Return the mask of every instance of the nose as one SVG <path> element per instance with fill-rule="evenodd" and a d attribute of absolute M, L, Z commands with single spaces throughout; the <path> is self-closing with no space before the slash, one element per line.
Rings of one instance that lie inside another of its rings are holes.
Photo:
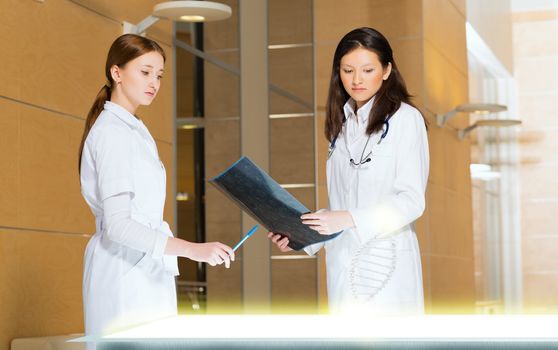
<path fill-rule="evenodd" d="M 357 71 L 355 71 L 353 76 L 352 83 L 354 85 L 358 85 L 362 82 L 361 80 L 361 76 L 359 72 Z"/>

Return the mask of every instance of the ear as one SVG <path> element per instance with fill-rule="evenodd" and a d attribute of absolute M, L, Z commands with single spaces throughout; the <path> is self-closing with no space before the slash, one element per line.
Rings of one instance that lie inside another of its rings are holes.
<path fill-rule="evenodd" d="M 112 79 L 116 84 L 120 83 L 121 79 L 121 72 L 120 68 L 116 65 L 113 65 L 110 69 L 110 74 L 111 72 Z"/>
<path fill-rule="evenodd" d="M 389 75 L 391 74 L 392 66 L 391 62 L 389 62 L 385 70 L 384 69 L 383 79 L 384 81 L 388 79 Z"/>

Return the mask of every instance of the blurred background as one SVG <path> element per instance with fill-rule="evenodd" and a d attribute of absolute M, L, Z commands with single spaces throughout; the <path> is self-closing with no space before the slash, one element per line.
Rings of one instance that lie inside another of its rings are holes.
<path fill-rule="evenodd" d="M 333 52 L 342 35 L 356 27 L 367 26 L 380 30 L 392 44 L 394 57 L 419 108 L 428 120 L 431 165 L 425 215 L 416 223 L 422 258 L 426 313 L 551 314 L 558 312 L 558 232 L 553 222 L 558 206 L 558 0 L 218 0 L 233 9 L 230 18 L 208 22 L 157 21 L 144 34 L 160 43 L 168 55 L 162 87 L 153 105 L 137 112 L 153 134 L 167 171 L 167 198 L 165 216 L 177 236 L 195 242 L 220 241 L 233 246 L 254 222 L 206 181 L 246 154 L 310 209 L 326 208 L 325 163 L 328 143 L 322 133 Z M 158 0 L 0 0 L 0 182 L 0 350 L 9 349 L 11 339 L 83 332 L 81 289 L 84 247 L 95 229 L 93 217 L 81 196 L 77 168 L 77 153 L 86 113 L 104 82 L 103 70 L 109 45 L 128 28 L 151 14 Z M 324 256 L 310 257 L 301 252 L 282 253 L 270 245 L 262 228 L 238 251 L 237 260 L 229 270 L 180 259 L 181 274 L 177 280 L 180 313 L 327 313 Z"/>

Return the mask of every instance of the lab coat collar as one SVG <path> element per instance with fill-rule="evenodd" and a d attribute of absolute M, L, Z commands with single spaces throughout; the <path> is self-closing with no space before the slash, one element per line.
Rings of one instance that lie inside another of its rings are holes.
<path fill-rule="evenodd" d="M 106 101 L 103 108 L 113 113 L 120 119 L 128 125 L 133 128 L 137 129 L 141 129 L 143 124 L 140 120 L 123 107 L 115 103 L 110 101 Z"/>
<path fill-rule="evenodd" d="M 370 111 L 373 105 L 375 99 L 374 95 L 367 103 L 358 109 L 356 114 L 360 122 L 367 123 Z M 356 103 L 351 97 L 345 104 L 343 108 L 344 110 L 345 117 L 348 119 L 355 114 L 354 110 L 356 106 Z"/>

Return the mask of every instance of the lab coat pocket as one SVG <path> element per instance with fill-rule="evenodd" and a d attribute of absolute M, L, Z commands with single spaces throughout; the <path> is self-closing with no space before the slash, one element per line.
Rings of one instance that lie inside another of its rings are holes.
<path fill-rule="evenodd" d="M 123 277 L 126 277 L 131 274 L 134 270 L 141 269 L 145 268 L 149 263 L 150 257 L 146 253 L 133 250 L 129 249 L 125 254 L 126 268 L 123 272 Z"/>

